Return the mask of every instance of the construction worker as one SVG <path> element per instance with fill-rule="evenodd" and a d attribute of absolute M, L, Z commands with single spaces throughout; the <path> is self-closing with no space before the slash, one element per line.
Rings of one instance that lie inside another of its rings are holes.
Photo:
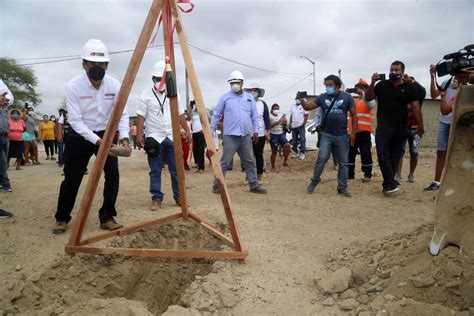
<path fill-rule="evenodd" d="M 215 134 L 220 117 L 223 116 L 223 153 L 220 161 L 224 176 L 233 159 L 235 153 L 238 153 L 246 173 L 251 193 L 267 193 L 267 190 L 260 186 L 257 176 L 257 172 L 255 164 L 253 160 L 253 152 L 252 139 L 255 144 L 259 142 L 259 118 L 257 108 L 254 97 L 243 89 L 244 76 L 240 71 L 233 71 L 228 80 L 231 90 L 227 92 L 220 97 L 212 115 L 211 122 L 211 131 Z M 214 181 L 212 191 L 215 193 L 220 193 L 217 181 Z"/>
<path fill-rule="evenodd" d="M 362 79 L 360 79 L 355 86 L 354 97 L 354 101 L 356 105 L 357 117 L 358 122 L 357 127 L 354 145 L 349 147 L 349 172 L 348 179 L 355 179 L 355 159 L 358 151 L 360 152 L 361 158 L 361 169 L 364 174 L 362 182 L 367 183 L 371 182 L 372 174 L 371 135 L 373 131 L 374 119 L 373 109 L 375 105 L 375 101 L 371 101 L 369 102 L 365 101 L 365 92 L 367 91 L 369 84 Z M 349 117 L 349 132 L 352 133 L 352 125 Z"/>
<path fill-rule="evenodd" d="M 64 154 L 64 179 L 61 184 L 55 218 L 57 222 L 53 230 L 56 235 L 64 233 L 71 218 L 70 214 L 74 206 L 77 194 L 88 163 L 92 155 L 97 153 L 120 88 L 120 82 L 114 78 L 106 74 L 110 58 L 107 48 L 101 40 L 95 39 L 89 39 L 84 46 L 82 54 L 82 66 L 85 72 L 71 79 L 66 86 L 66 104 L 70 129 Z M 100 229 L 115 230 L 123 227 L 113 219 L 117 215 L 115 204 L 119 189 L 119 180 L 118 157 L 109 155 L 104 165 L 105 179 L 102 207 L 99 209 Z M 130 148 L 129 141 L 129 116 L 125 109 L 121 116 L 114 142 L 116 144 L 120 138 L 124 147 Z"/>
<path fill-rule="evenodd" d="M 155 211 L 161 208 L 164 195 L 161 189 L 161 176 L 165 155 L 171 180 L 174 202 L 179 206 L 179 200 L 180 196 L 174 151 L 173 135 L 171 114 L 169 100 L 166 95 L 166 88 L 162 80 L 163 74 L 166 66 L 164 61 L 158 61 L 154 66 L 152 71 L 151 78 L 153 85 L 143 91 L 141 95 L 139 104 L 137 106 L 137 144 L 139 148 L 144 148 L 146 152 L 150 170 L 149 174 L 150 180 L 151 205 L 150 210 Z M 179 121 L 180 125 L 185 131 L 186 137 L 189 142 L 192 141 L 192 135 L 187 124 L 185 113 L 186 107 L 181 103 L 178 95 L 179 115 Z M 143 131 L 146 120 L 145 133 L 145 140 L 143 136 Z"/>
<path fill-rule="evenodd" d="M 332 152 L 338 163 L 337 188 L 337 193 L 345 197 L 351 197 L 351 193 L 347 189 L 349 140 L 350 138 L 350 145 L 353 146 L 355 139 L 355 132 L 357 128 L 357 115 L 353 98 L 350 94 L 341 90 L 342 82 L 338 76 L 334 75 L 329 75 L 323 80 L 326 87 L 326 93 L 320 94 L 314 101 L 310 102 L 299 95 L 296 96 L 301 102 L 302 107 L 307 111 L 314 110 L 321 106 L 322 119 L 320 127 L 321 133 L 320 147 L 312 178 L 307 188 L 307 193 L 313 193 L 317 185 L 321 182 L 321 178 L 325 165 L 329 158 Z M 348 112 L 352 118 L 353 130 L 349 137 L 347 133 Z"/>

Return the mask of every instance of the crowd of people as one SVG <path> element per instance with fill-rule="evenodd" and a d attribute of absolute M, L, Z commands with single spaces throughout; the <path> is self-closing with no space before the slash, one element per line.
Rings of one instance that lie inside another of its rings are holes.
<path fill-rule="evenodd" d="M 264 101 L 265 89 L 254 83 L 244 87 L 244 75 L 239 71 L 233 71 L 228 78 L 229 90 L 221 95 L 211 113 L 199 113 L 194 101 L 185 107 L 178 94 L 177 100 L 184 165 L 188 171 L 189 150 L 191 146 L 197 174 L 205 171 L 205 157 L 216 153 L 207 151 L 202 122 L 209 122 L 216 149 L 220 147 L 216 135 L 222 135 L 222 150 L 220 162 L 223 173 L 233 169 L 233 157 L 238 154 L 251 193 L 262 194 L 268 193 L 261 183 L 266 164 L 264 150 L 266 143 L 270 143 L 271 153 L 270 160 L 271 172 L 280 172 L 277 162 L 279 156 L 283 158 L 282 169 L 290 165 L 290 156 L 304 160 L 306 156 L 306 134 L 310 111 L 316 111 L 314 129 L 309 132 L 318 134 L 318 152 L 313 172 L 306 190 L 312 194 L 320 183 L 325 166 L 331 155 L 337 170 L 337 194 L 349 198 L 348 180 L 355 179 L 356 159 L 358 153 L 361 158 L 362 182 L 369 184 L 373 176 L 372 141 L 376 118 L 375 144 L 378 163 L 383 177 L 382 190 L 387 197 L 398 191 L 402 180 L 402 159 L 407 143 L 410 155 L 410 168 L 407 179 L 413 183 L 420 143 L 425 130 L 421 107 L 427 92 L 415 79 L 405 73 L 405 64 L 395 60 L 391 65 L 388 79 L 377 73 L 373 74 L 369 83 L 362 79 L 344 92 L 342 80 L 334 74 L 324 78 L 325 92 L 310 100 L 306 92 L 298 92 L 290 109 L 289 119 L 281 112 L 278 104 L 269 105 Z M 97 154 L 111 112 L 120 88 L 119 81 L 106 74 L 110 57 L 106 46 L 101 40 L 91 39 L 84 46 L 82 54 L 83 73 L 70 80 L 66 86 L 66 109 L 60 111 L 57 123 L 54 116 L 45 116 L 37 128 L 31 115 L 33 108 L 26 106 L 23 112 L 13 108 L 8 114 L 7 106 L 12 104 L 13 96 L 2 82 L 0 88 L 0 183 L 2 192 L 11 192 L 12 188 L 7 174 L 10 159 L 14 159 L 18 170 L 22 164 L 39 164 L 37 142 L 42 141 L 45 147 L 46 159 L 53 161 L 58 154 L 58 164 L 63 167 L 64 179 L 60 186 L 53 233 L 60 234 L 66 231 L 80 186 L 91 156 Z M 170 175 L 174 202 L 180 205 L 171 109 L 164 77 L 166 66 L 165 61 L 159 61 L 152 68 L 149 85 L 137 101 L 137 119 L 130 129 L 128 112 L 123 110 L 113 143 L 129 148 L 131 134 L 134 149 L 145 150 L 149 167 L 151 211 L 161 209 L 164 196 L 161 177 L 166 164 Z M 459 84 L 466 84 L 469 75 L 458 73 L 453 80 L 444 83 L 441 92 L 435 85 L 434 66 L 431 66 L 431 98 L 441 97 L 441 112 L 438 138 L 435 180 L 424 190 L 431 191 L 438 189 L 446 155 L 451 118 L 451 113 Z M 99 211 L 100 229 L 115 230 L 122 227 L 115 219 L 117 212 L 115 204 L 119 190 L 119 170 L 117 157 L 110 153 L 104 165 L 105 181 L 102 206 Z M 220 184 L 214 180 L 211 192 L 220 193 Z M 11 214 L 3 210 L 0 217 L 7 217 Z M 286 136 L 291 132 L 291 144 Z"/>

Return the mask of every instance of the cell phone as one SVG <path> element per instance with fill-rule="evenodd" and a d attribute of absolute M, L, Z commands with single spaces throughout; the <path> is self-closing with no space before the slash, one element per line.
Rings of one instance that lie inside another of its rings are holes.
<path fill-rule="evenodd" d="M 384 74 L 379 74 L 379 79 L 382 80 L 386 80 L 386 74 L 382 73 Z"/>
<path fill-rule="evenodd" d="M 297 97 L 300 98 L 306 98 L 308 95 L 307 91 L 298 91 L 297 93 Z"/>
<path fill-rule="evenodd" d="M 357 91 L 357 89 L 355 88 L 350 88 L 346 89 L 346 92 L 351 93 L 356 93 Z"/>

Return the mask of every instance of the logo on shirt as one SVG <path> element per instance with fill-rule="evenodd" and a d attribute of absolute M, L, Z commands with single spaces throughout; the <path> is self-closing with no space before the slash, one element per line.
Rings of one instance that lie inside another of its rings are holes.
<path fill-rule="evenodd" d="M 342 106 L 344 102 L 344 100 L 340 99 L 341 100 L 337 100 L 334 105 L 330 112 L 331 113 L 343 113 L 343 109 L 341 109 Z M 329 108 L 332 102 L 332 100 L 325 99 L 325 103 L 328 109 Z"/>
<path fill-rule="evenodd" d="M 82 100 L 87 99 L 93 99 L 93 97 L 91 96 L 81 96 L 78 98 Z"/>

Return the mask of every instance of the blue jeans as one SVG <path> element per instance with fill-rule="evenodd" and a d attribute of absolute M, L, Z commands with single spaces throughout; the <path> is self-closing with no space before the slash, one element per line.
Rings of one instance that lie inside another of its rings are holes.
<path fill-rule="evenodd" d="M 321 177 L 326 163 L 332 152 L 339 165 L 337 177 L 337 191 L 345 191 L 347 187 L 348 169 L 348 159 L 349 145 L 348 136 L 345 134 L 340 136 L 336 136 L 322 131 L 320 134 L 321 139 L 320 142 L 320 146 L 317 159 L 315 164 L 313 176 L 311 180 L 317 183 L 321 182 Z"/>
<path fill-rule="evenodd" d="M 9 149 L 9 140 L 8 136 L 0 136 L 0 184 L 5 187 L 5 188 L 10 187 L 10 183 L 7 172 L 7 165 Z"/>
<path fill-rule="evenodd" d="M 163 200 L 164 194 L 161 190 L 161 176 L 163 164 L 163 154 L 166 155 L 166 160 L 168 164 L 168 168 L 171 178 L 173 194 L 173 198 L 176 200 L 180 198 L 176 167 L 176 163 L 174 153 L 174 147 L 173 143 L 169 138 L 165 138 L 160 145 L 160 154 L 157 158 L 152 158 L 147 154 L 150 170 L 149 174 L 150 178 L 150 192 L 152 195 L 152 200 Z"/>
<path fill-rule="evenodd" d="M 236 153 L 240 156 L 241 162 L 245 170 L 248 180 L 250 189 L 257 187 L 259 185 L 257 177 L 257 173 L 256 166 L 253 159 L 253 148 L 252 139 L 250 135 L 240 136 L 236 136 L 224 135 L 223 140 L 223 153 L 220 161 L 221 167 L 225 177 L 226 172 L 232 161 L 235 154 Z M 213 185 L 214 189 L 218 187 L 217 181 L 214 181 Z"/>
<path fill-rule="evenodd" d="M 298 152 L 298 144 L 300 144 L 300 147 L 299 152 L 301 153 L 305 153 L 306 151 L 306 140 L 305 135 L 306 129 L 305 131 L 305 126 L 297 128 L 293 128 L 291 132 L 292 134 L 292 148 L 293 152 Z"/>
<path fill-rule="evenodd" d="M 399 161 L 402 156 L 407 135 L 407 131 L 406 127 L 396 128 L 379 127 L 376 129 L 376 146 L 378 161 L 383 177 L 383 183 L 382 185 L 384 190 L 393 188 L 397 186 L 397 184 L 394 179 L 395 173 L 398 167 Z"/>

